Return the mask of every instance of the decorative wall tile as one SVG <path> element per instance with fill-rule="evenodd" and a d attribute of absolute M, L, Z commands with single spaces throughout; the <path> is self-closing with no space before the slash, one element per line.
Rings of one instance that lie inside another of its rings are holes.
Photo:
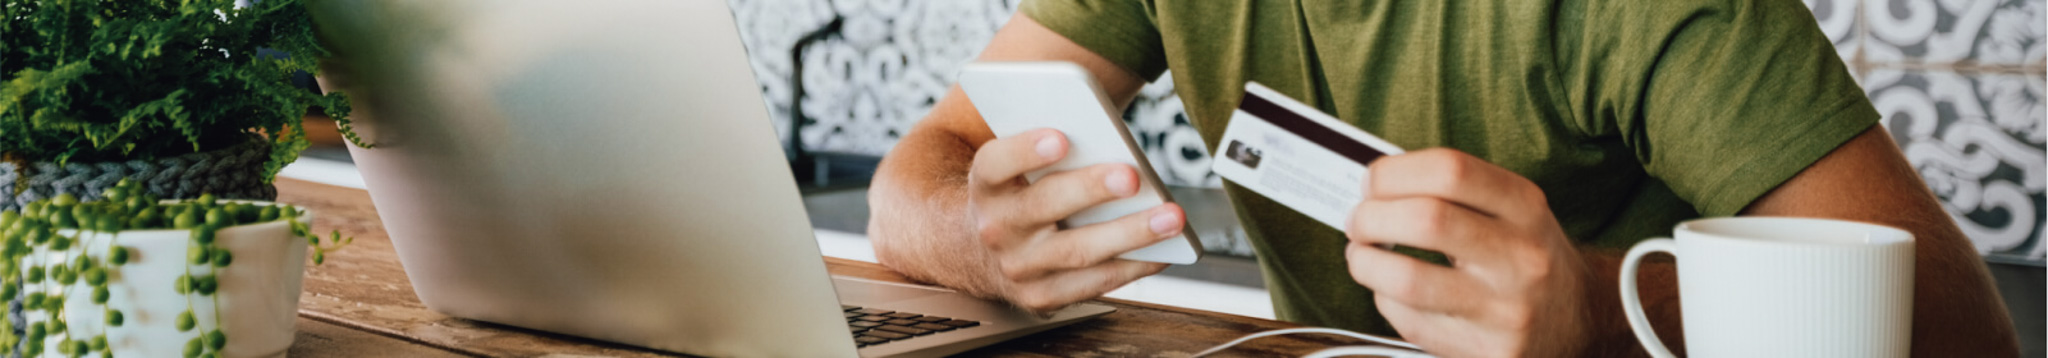
<path fill-rule="evenodd" d="M 1221 178 L 1210 170 L 1210 158 L 1206 145 L 1187 117 L 1182 103 L 1174 92 L 1171 74 L 1167 73 L 1141 89 L 1139 94 L 1127 110 L 1125 118 L 1133 135 L 1146 153 L 1147 160 L 1168 185 L 1221 188 Z"/>
<path fill-rule="evenodd" d="M 1806 5 L 1810 8 L 1817 21 L 1819 26 L 1832 42 L 1839 56 L 1845 59 L 1853 59 L 1860 48 L 1863 33 L 1860 7 L 1863 0 L 1805 0 Z"/>
<path fill-rule="evenodd" d="M 807 119 L 797 136 L 807 150 L 882 156 L 927 112 L 952 83 L 960 65 L 972 59 L 1007 20 L 1019 0 L 953 1 L 865 0 L 730 0 L 754 62 L 770 111 L 784 140 L 790 140 L 788 126 L 797 118 Z M 802 66 L 801 91 L 792 80 L 797 66 Z M 805 48 L 802 59 L 790 58 L 799 45 Z M 800 41 L 813 31 L 823 35 L 808 42 Z M 825 29 L 835 18 L 840 21 L 838 29 Z"/>
<path fill-rule="evenodd" d="M 971 60 L 1013 13 L 1018 0 L 945 1 L 869 0 L 729 0 L 749 49 L 771 113 L 784 140 L 789 141 L 789 124 L 800 117 L 808 120 L 796 137 L 807 150 L 882 155 L 922 118 L 951 85 L 961 65 Z M 1147 86 L 1125 115 L 1156 169 L 1170 185 L 1220 187 L 1220 179 L 1208 171 L 1208 155 L 1198 135 L 1188 124 L 1169 77 Z M 803 68 L 801 99 L 791 78 L 799 64 Z M 793 64 L 790 57 L 797 46 L 804 46 L 803 58 Z M 805 35 L 823 30 L 824 35 L 811 42 L 799 43 Z M 837 17 L 842 23 L 836 30 L 824 29 Z"/>
<path fill-rule="evenodd" d="M 1880 63 L 1942 64 L 1957 63 L 1992 65 L 2038 65 L 2044 62 L 2043 26 L 2044 22 L 2044 2 L 2040 0 L 1870 0 L 1865 5 L 1870 37 L 1865 46 L 1865 60 Z"/>
<path fill-rule="evenodd" d="M 1014 9 L 1014 3 L 998 1 L 922 1 L 880 0 L 876 1 L 839 1 L 834 4 L 845 24 L 840 34 L 809 45 L 803 58 L 805 97 L 801 99 L 805 116 L 814 121 L 803 130 L 802 139 L 811 150 L 882 155 L 945 94 L 961 66 L 977 55 Z"/>
<path fill-rule="evenodd" d="M 1994 258 L 2037 262 L 2043 258 L 2044 185 L 2048 185 L 2048 156 L 2044 156 L 2043 78 L 2039 75 L 1882 69 L 1870 72 L 1864 84 L 1877 108 L 1885 115 L 1884 122 L 1907 156 L 1980 252 Z"/>
<path fill-rule="evenodd" d="M 836 15 L 828 0 L 729 0 L 743 43 L 749 52 L 749 58 L 780 139 L 789 141 L 790 105 L 794 89 L 790 80 L 796 66 L 789 54 L 795 43 L 806 34 L 829 23 Z"/>

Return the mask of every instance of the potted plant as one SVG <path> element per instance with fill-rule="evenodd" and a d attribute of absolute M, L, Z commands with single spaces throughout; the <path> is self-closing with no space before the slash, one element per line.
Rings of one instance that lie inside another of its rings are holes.
<path fill-rule="evenodd" d="M 328 55 L 316 39 L 304 6 L 299 0 L 263 0 L 241 8 L 232 0 L 126 1 L 0 0 L 0 185 L 0 209 L 18 209 L 22 204 L 66 193 L 92 200 L 121 178 L 135 178 L 149 193 L 168 198 L 192 198 L 207 192 L 226 198 L 268 200 L 276 195 L 271 178 L 308 146 L 300 121 L 310 108 L 320 108 L 347 130 L 348 99 L 339 93 L 319 94 L 292 85 L 294 73 L 317 72 L 317 60 Z"/>
<path fill-rule="evenodd" d="M 348 100 L 339 93 L 319 94 L 292 86 L 294 73 L 318 72 L 317 61 L 328 54 L 318 43 L 301 0 L 263 0 L 239 7 L 234 0 L 118 1 L 0 0 L 0 298 L 11 302 L 7 316 L 15 328 L 0 330 L 0 351 L 26 356 L 280 356 L 291 342 L 304 261 L 310 244 L 317 264 L 328 250 L 348 242 L 336 233 L 324 242 L 307 232 L 305 212 L 268 202 L 224 200 L 274 198 L 273 176 L 308 146 L 301 120 L 314 107 L 336 120 L 348 138 Z"/>
<path fill-rule="evenodd" d="M 184 357 L 281 356 L 292 343 L 301 279 L 309 245 L 318 264 L 325 253 L 353 241 L 335 232 L 325 239 L 308 233 L 309 213 L 291 206 L 264 202 L 215 200 L 210 194 L 194 200 L 157 200 L 134 181 L 122 180 L 93 201 L 81 201 L 68 194 L 24 204 L 24 210 L 0 212 L 0 298 L 20 299 L 21 305 L 8 313 L 8 319 L 27 323 L 20 332 L 0 331 L 0 351 L 28 356 L 109 356 L 160 357 L 182 352 Z"/>

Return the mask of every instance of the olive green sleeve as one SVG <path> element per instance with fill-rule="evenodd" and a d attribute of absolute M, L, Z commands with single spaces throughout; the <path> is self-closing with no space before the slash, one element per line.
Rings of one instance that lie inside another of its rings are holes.
<path fill-rule="evenodd" d="M 1149 4 L 1138 0 L 1027 0 L 1020 5 L 1020 12 L 1055 32 L 1149 81 L 1156 78 L 1167 69 L 1165 54 L 1159 31 L 1155 24 Z"/>
<path fill-rule="evenodd" d="M 1617 128 L 1648 174 L 1660 179 L 1704 216 L 1726 216 L 1735 214 L 1856 135 L 1872 127 L 1880 117 L 1807 10 L 1797 1 L 1740 0 L 1710 2 L 1698 7 L 1674 6 L 1660 2 L 1638 3 L 1644 10 L 1608 12 L 1614 14 L 1669 19 L 1669 30 L 1641 31 L 1615 37 L 1621 53 L 1650 53 L 1639 66 L 1614 66 L 1625 70 L 1633 67 L 1642 70 L 1641 90 L 1618 102 L 1634 102 L 1632 113 L 1617 116 Z"/>

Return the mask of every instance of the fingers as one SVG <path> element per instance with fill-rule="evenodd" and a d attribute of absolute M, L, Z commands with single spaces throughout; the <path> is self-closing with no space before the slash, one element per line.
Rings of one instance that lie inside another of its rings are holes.
<path fill-rule="evenodd" d="M 1548 210 L 1547 203 L 1540 188 L 1518 174 L 1465 153 L 1446 148 L 1435 148 L 1384 158 L 1373 162 L 1365 191 L 1374 199 L 1387 200 L 1411 197 L 1437 197 L 1472 208 L 1485 215 L 1492 216 L 1527 212 L 1533 209 Z"/>
<path fill-rule="evenodd" d="M 1033 226 L 1051 224 L 1088 208 L 1114 200 L 1134 195 L 1140 185 L 1136 171 L 1127 164 L 1100 164 L 1080 169 L 1054 173 L 1041 178 L 1019 193 L 1016 211 L 1011 218 L 1018 224 Z"/>
<path fill-rule="evenodd" d="M 1098 297 L 1138 279 L 1158 273 L 1165 268 L 1166 264 L 1125 260 L 1113 260 L 1102 264 L 1081 269 L 1066 271 L 1037 280 L 1021 283 L 1008 295 L 1012 304 L 1036 312 L 1050 311 L 1078 302 Z"/>
<path fill-rule="evenodd" d="M 1483 233 L 1494 232 L 1495 220 L 1466 207 L 1433 197 L 1410 197 L 1394 200 L 1370 200 L 1362 202 L 1355 208 L 1347 221 L 1346 235 L 1352 242 L 1364 244 L 1395 244 L 1444 252 L 1472 253 L 1475 245 L 1481 245 Z"/>
<path fill-rule="evenodd" d="M 1028 172 L 1046 167 L 1064 158 L 1068 147 L 1067 139 L 1055 129 L 1038 129 L 1020 135 L 996 139 L 985 143 L 977 150 L 970 169 L 970 179 L 980 186 L 989 186 L 1015 182 Z"/>
<path fill-rule="evenodd" d="M 1178 205 L 1166 204 L 1114 220 L 1061 231 L 1053 224 L 1079 211 L 1120 198 L 1134 196 L 1141 184 L 1135 169 L 1128 165 L 1108 164 L 1049 174 L 1029 185 L 1024 185 L 1025 174 L 1051 166 L 1065 157 L 1070 143 L 1057 130 L 1041 129 L 1014 136 L 987 141 L 977 150 L 969 173 L 969 207 L 980 240 L 994 257 L 1000 272 L 1004 298 L 1024 308 L 1045 311 L 1093 298 L 1137 279 L 1161 271 L 1167 265 L 1114 259 L 1119 255 L 1179 234 L 1185 223 L 1185 214 Z"/>
<path fill-rule="evenodd" d="M 1016 192 L 986 191 L 977 193 L 971 203 L 981 219 L 977 224 L 986 245 L 997 248 L 1007 248 L 1016 244 L 1022 239 L 1034 236 L 1029 233 L 1054 227 L 1059 221 L 1091 207 L 1134 195 L 1140 186 L 1135 169 L 1123 164 L 1102 164 L 1080 169 L 1050 174 Z"/>
<path fill-rule="evenodd" d="M 1461 312 L 1474 305 L 1474 299 L 1484 296 L 1483 288 L 1466 276 L 1450 268 L 1436 265 L 1390 251 L 1356 243 L 1346 245 L 1346 256 L 1350 273 L 1356 282 L 1372 290 L 1377 297 L 1392 300 L 1417 309 L 1435 312 Z"/>
<path fill-rule="evenodd" d="M 1022 249 L 1007 251 L 1002 269 L 1005 276 L 1013 280 L 1029 280 L 1056 274 L 1060 271 L 1082 269 L 1099 265 L 1124 253 L 1142 248 L 1179 234 L 1185 220 L 1185 214 L 1176 204 L 1168 203 L 1148 210 L 1124 216 L 1118 219 L 1057 232 Z"/>

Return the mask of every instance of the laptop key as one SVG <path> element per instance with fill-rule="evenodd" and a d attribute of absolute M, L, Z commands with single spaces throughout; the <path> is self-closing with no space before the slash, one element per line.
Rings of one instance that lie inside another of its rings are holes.
<path fill-rule="evenodd" d="M 850 311 L 862 308 L 858 306 L 846 305 L 842 304 L 841 307 L 842 307 L 842 311 Z"/>
<path fill-rule="evenodd" d="M 863 336 L 870 337 L 878 337 L 891 340 L 898 340 L 911 337 L 913 335 L 876 330 L 873 330 L 863 333 Z"/>
<path fill-rule="evenodd" d="M 862 336 L 854 338 L 856 342 L 864 346 L 877 344 L 889 342 L 892 339 L 870 336 Z"/>
<path fill-rule="evenodd" d="M 850 333 L 859 333 L 870 329 L 870 327 L 849 326 Z"/>
<path fill-rule="evenodd" d="M 844 312 L 843 315 L 847 318 L 854 318 L 862 316 L 864 316 L 864 314 L 857 313 L 851 312 Z"/>
<path fill-rule="evenodd" d="M 922 335 L 931 333 L 934 331 L 922 329 L 903 326 L 889 325 L 876 327 L 873 329 L 912 335 Z"/>
<path fill-rule="evenodd" d="M 895 319 L 893 320 L 881 321 L 892 325 L 907 326 L 916 324 L 919 322 L 915 321 L 906 319 Z"/>
<path fill-rule="evenodd" d="M 863 309 L 859 309 L 851 311 L 869 315 L 885 315 L 895 313 L 894 311 L 885 310 L 869 308 L 865 308 Z"/>
<path fill-rule="evenodd" d="M 868 328 L 885 325 L 884 323 L 871 321 L 857 321 L 849 323 L 849 326 L 853 327 L 857 327 Z"/>
<path fill-rule="evenodd" d="M 864 321 L 888 321 L 893 319 L 889 317 L 877 315 L 870 315 L 866 316 L 857 317 L 856 319 Z"/>
<path fill-rule="evenodd" d="M 886 314 L 884 316 L 895 318 L 910 319 L 920 317 L 923 315 L 913 313 L 903 312 L 898 312 L 894 313 Z"/>
<path fill-rule="evenodd" d="M 938 323 L 951 326 L 964 328 L 967 327 L 971 327 L 980 325 L 980 322 L 975 321 L 959 320 L 958 319 L 941 322 Z"/>
<path fill-rule="evenodd" d="M 934 331 L 947 331 L 955 329 L 956 327 L 941 324 L 929 323 L 919 323 L 910 327 Z"/>
<path fill-rule="evenodd" d="M 952 319 L 947 317 L 931 316 L 920 316 L 922 317 L 911 318 L 916 321 L 932 323 L 947 321 Z"/>

